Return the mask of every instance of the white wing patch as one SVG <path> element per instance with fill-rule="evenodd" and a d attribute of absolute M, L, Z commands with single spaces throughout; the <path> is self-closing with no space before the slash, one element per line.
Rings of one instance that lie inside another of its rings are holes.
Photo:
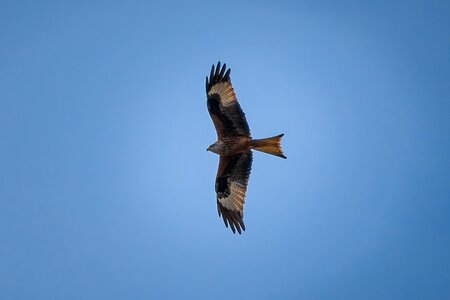
<path fill-rule="evenodd" d="M 210 91 L 208 92 L 208 96 L 210 96 L 214 94 L 218 94 L 219 95 L 221 100 L 221 104 L 224 106 L 228 106 L 232 104 L 237 100 L 235 95 L 234 90 L 229 82 L 220 82 L 211 87 Z"/>
<path fill-rule="evenodd" d="M 230 185 L 230 194 L 228 197 L 220 198 L 217 200 L 219 201 L 221 205 L 230 210 L 242 212 L 245 201 L 245 195 L 247 187 L 237 182 L 232 182 Z"/>

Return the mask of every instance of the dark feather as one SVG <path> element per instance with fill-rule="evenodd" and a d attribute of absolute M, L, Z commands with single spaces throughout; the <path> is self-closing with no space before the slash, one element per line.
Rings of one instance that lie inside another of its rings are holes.
<path fill-rule="evenodd" d="M 228 181 L 233 174 L 237 172 L 236 167 L 239 160 L 243 154 L 238 154 L 230 156 L 220 156 L 219 168 L 218 173 L 216 179 L 216 193 L 224 195 L 225 197 L 229 196 L 229 183 Z"/>
<path fill-rule="evenodd" d="M 229 76 L 231 72 L 231 69 L 228 69 L 223 78 L 225 81 L 229 81 Z"/>
<path fill-rule="evenodd" d="M 226 64 L 224 64 L 219 75 L 220 78 L 223 78 L 223 76 L 226 70 Z"/>
<path fill-rule="evenodd" d="M 231 118 L 227 117 L 227 115 L 223 113 L 220 103 L 220 97 L 216 94 L 208 97 L 207 106 L 209 111 L 212 118 L 216 118 L 217 121 L 213 120 L 217 132 L 219 137 L 226 136 L 230 133 L 237 132 L 236 127 L 233 123 Z M 218 120 L 221 123 L 217 123 Z"/>
<path fill-rule="evenodd" d="M 212 80 L 214 79 L 214 63 L 211 68 L 209 80 L 209 88 L 210 88 L 212 84 Z"/>
<path fill-rule="evenodd" d="M 220 70 L 221 65 L 220 61 L 219 61 L 215 70 L 215 72 L 214 76 L 217 78 L 219 78 L 219 75 L 218 77 Z"/>

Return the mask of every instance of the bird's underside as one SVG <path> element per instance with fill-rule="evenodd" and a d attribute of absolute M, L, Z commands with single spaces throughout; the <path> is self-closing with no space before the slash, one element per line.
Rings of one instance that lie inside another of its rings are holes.
<path fill-rule="evenodd" d="M 217 141 L 207 149 L 219 155 L 220 157 L 215 186 L 217 197 L 217 206 L 219 215 L 223 218 L 226 227 L 230 226 L 232 231 L 240 234 L 245 228 L 243 220 L 243 212 L 245 197 L 253 159 L 252 149 L 285 158 L 280 145 L 283 134 L 265 139 L 252 139 L 245 115 L 238 102 L 230 81 L 230 74 L 231 70 L 226 68 L 226 63 L 222 68 L 219 61 L 216 68 L 212 65 L 210 76 L 206 78 L 207 107 L 217 132 Z"/>

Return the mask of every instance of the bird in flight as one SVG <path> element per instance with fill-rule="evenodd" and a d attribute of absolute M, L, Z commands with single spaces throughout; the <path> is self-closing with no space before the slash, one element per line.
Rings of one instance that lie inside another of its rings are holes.
<path fill-rule="evenodd" d="M 245 115 L 240 106 L 233 89 L 230 78 L 231 69 L 227 69 L 226 64 L 221 65 L 220 60 L 216 67 L 212 64 L 210 75 L 206 80 L 207 107 L 217 133 L 217 141 L 206 149 L 219 155 L 220 159 L 215 184 L 215 189 L 217 196 L 217 206 L 219 217 L 222 217 L 226 227 L 230 226 L 233 233 L 245 231 L 245 226 L 243 220 L 243 211 L 246 192 L 252 164 L 252 149 L 274 155 L 285 159 L 280 143 L 284 134 L 264 139 L 252 139 L 250 131 Z"/>

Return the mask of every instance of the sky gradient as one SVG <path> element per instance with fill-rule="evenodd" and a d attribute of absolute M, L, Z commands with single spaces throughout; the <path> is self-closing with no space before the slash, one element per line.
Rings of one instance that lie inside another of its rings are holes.
<path fill-rule="evenodd" d="M 448 1 L 380 1 L 370 4 L 359 1 L 299 1 L 219 2 L 81 1 L 76 3 L 55 1 L 2 1 L 0 17 L 0 299 L 450 299 L 450 6 Z M 231 80 L 255 138 L 284 133 L 283 147 L 287 160 L 255 152 L 244 214 L 246 233 L 234 236 L 217 216 L 214 185 L 219 158 L 205 149 L 216 140 L 215 130 L 207 112 L 204 82 L 212 64 L 220 60 L 232 68 Z"/>

